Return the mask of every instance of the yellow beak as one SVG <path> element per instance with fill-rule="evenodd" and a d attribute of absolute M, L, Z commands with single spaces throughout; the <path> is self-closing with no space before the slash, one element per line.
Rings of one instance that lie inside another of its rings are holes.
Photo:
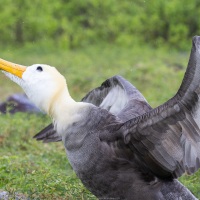
<path fill-rule="evenodd" d="M 3 70 L 19 77 L 20 78 L 22 78 L 23 73 L 26 69 L 26 67 L 22 65 L 20 65 L 10 62 L 6 61 L 2 59 L 0 59 L 0 70 Z"/>

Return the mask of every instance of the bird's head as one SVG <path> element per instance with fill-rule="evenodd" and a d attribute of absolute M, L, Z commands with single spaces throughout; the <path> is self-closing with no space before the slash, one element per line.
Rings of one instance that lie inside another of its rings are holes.
<path fill-rule="evenodd" d="M 49 114 L 51 114 L 51 112 L 53 108 L 53 103 L 54 101 L 55 103 L 58 98 L 64 98 L 63 94 L 67 99 L 66 94 L 70 97 L 68 92 L 65 78 L 56 70 L 56 68 L 47 65 L 41 64 L 35 64 L 27 67 L 9 62 L 2 59 L 0 59 L 0 70 L 4 70 L 3 71 L 11 80 L 15 82 L 22 87 L 24 91 L 32 102 L 38 107 L 45 112 Z"/>

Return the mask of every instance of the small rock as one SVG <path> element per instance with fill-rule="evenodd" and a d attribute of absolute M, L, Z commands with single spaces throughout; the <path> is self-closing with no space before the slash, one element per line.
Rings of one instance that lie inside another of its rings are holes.
<path fill-rule="evenodd" d="M 41 111 L 29 100 L 25 94 L 16 93 L 8 97 L 6 101 L 0 104 L 0 113 L 7 114 L 5 113 L 9 113 L 13 114 L 17 112 L 23 112 L 36 113 L 40 113 Z"/>
<path fill-rule="evenodd" d="M 5 191 L 0 191 L 0 200 L 8 200 L 9 196 L 9 193 Z"/>
<path fill-rule="evenodd" d="M 8 194 L 10 193 L 6 191 L 1 191 L 0 189 L 0 200 L 12 200 L 10 199 L 15 200 L 31 200 L 24 195 L 20 193 L 15 193 L 11 195 L 12 194 Z"/>

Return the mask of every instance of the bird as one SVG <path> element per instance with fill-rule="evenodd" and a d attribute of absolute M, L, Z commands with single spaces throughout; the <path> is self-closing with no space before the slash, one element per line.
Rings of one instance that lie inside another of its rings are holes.
<path fill-rule="evenodd" d="M 35 64 L 28 67 L 12 63 L 1 59 L 0 62 L 0 68 L 11 80 L 20 85 L 30 100 L 41 110 L 49 115 L 52 119 L 52 123 L 34 137 L 45 142 L 55 142 L 62 141 L 64 145 L 68 159 L 77 176 L 88 189 L 99 199 L 114 199 L 141 200 L 145 199 L 152 200 L 173 200 L 177 199 L 188 200 L 198 199 L 185 187 L 176 179 L 185 173 L 192 174 L 196 172 L 200 166 L 200 104 L 199 100 L 200 90 L 200 36 L 194 36 L 192 40 L 192 46 L 189 61 L 183 80 L 176 94 L 166 102 L 153 109 L 142 94 L 128 81 L 120 76 L 115 76 L 108 79 L 100 86 L 90 91 L 81 101 L 77 102 L 70 96 L 65 78 L 58 72 L 56 68 L 42 64 Z"/>

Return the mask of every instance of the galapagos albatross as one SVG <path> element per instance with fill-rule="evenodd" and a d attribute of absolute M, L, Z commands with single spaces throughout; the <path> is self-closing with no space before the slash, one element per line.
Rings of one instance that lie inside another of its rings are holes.
<path fill-rule="evenodd" d="M 79 103 L 73 100 L 68 91 L 65 78 L 53 67 L 41 64 L 37 64 L 27 67 L 11 63 L 1 59 L 0 62 L 0 69 L 12 80 L 21 86 L 31 101 L 38 107 L 52 118 L 53 123 L 41 131 L 35 138 L 47 142 L 58 141 L 62 140 L 65 147 L 67 156 L 73 169 L 86 187 L 99 199 L 114 199 L 141 200 L 145 199 L 152 200 L 173 200 L 177 199 L 188 200 L 196 199 L 192 193 L 176 179 L 185 173 L 192 174 L 198 170 L 200 166 L 200 104 L 199 100 L 200 90 L 200 36 L 194 36 L 192 44 L 192 48 L 188 65 L 183 81 L 176 95 L 165 103 L 153 109 L 138 90 L 126 80 L 119 76 L 115 76 L 107 80 L 99 87 L 89 92 Z"/>

